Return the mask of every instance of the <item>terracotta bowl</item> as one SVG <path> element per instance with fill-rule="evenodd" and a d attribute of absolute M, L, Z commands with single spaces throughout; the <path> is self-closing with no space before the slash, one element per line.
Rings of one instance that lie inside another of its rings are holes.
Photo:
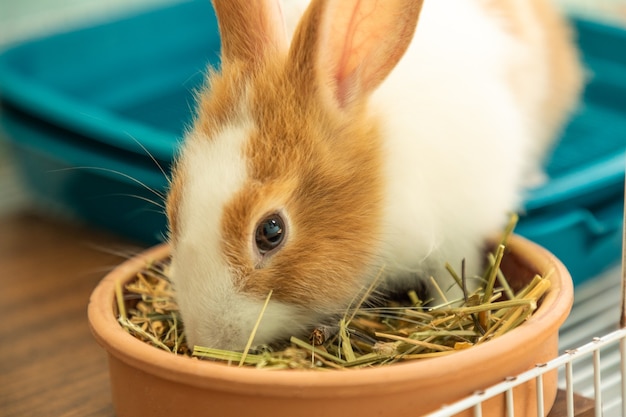
<path fill-rule="evenodd" d="M 266 416 L 271 417 L 307 415 L 317 416 L 419 416 L 550 360 L 558 355 L 558 329 L 569 313 L 573 299 L 573 288 L 569 273 L 555 257 L 544 249 L 520 237 L 513 236 L 509 242 L 503 265 L 504 272 L 514 288 L 523 286 L 537 273 L 544 274 L 551 270 L 552 287 L 531 319 L 516 329 L 487 343 L 447 356 L 374 368 L 325 372 L 298 370 L 271 371 L 231 366 L 179 356 L 160 350 L 140 341 L 122 329 L 116 320 L 114 281 L 128 281 L 151 260 L 165 259 L 170 253 L 167 245 L 157 246 L 122 264 L 105 277 L 93 292 L 88 309 L 89 321 L 95 338 L 108 353 L 113 403 L 118 417 L 149 416 L 153 417 L 190 416 Z M 536 382 L 532 380 L 514 389 L 515 416 L 536 416 Z M 557 390 L 557 374 L 553 372 L 543 376 L 545 410 L 551 409 Z M 505 416 L 504 395 L 483 403 L 483 416 Z"/>

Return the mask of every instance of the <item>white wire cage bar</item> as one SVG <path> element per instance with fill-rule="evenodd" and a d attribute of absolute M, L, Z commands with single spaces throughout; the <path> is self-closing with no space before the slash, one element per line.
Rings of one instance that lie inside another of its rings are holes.
<path fill-rule="evenodd" d="M 595 417 L 603 416 L 603 407 L 601 381 L 602 350 L 610 346 L 617 346 L 620 353 L 619 367 L 621 396 L 617 400 L 621 401 L 621 416 L 626 416 L 626 390 L 626 329 L 622 328 L 604 336 L 595 338 L 590 342 L 575 349 L 569 350 L 556 358 L 546 363 L 538 364 L 533 368 L 521 374 L 507 378 L 503 381 L 484 390 L 473 394 L 452 404 L 445 405 L 440 409 L 427 415 L 427 417 L 449 417 L 468 410 L 473 410 L 473 417 L 482 417 L 482 403 L 491 398 L 504 394 L 506 406 L 506 417 L 515 417 L 513 405 L 514 403 L 513 388 L 534 379 L 537 385 L 537 396 L 536 405 L 537 415 L 544 416 L 548 410 L 544 410 L 543 383 L 543 376 L 547 373 L 554 370 L 563 370 L 565 377 L 565 386 L 567 417 L 575 417 L 574 400 L 574 381 L 573 372 L 574 362 L 585 357 L 591 357 L 593 361 L 594 392 L 592 398 L 595 403 Z"/>

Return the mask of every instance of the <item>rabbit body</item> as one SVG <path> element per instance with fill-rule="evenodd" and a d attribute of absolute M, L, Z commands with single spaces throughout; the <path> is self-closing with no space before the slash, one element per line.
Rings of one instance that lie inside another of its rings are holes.
<path fill-rule="evenodd" d="M 308 1 L 285 0 L 282 5 L 266 1 L 264 10 L 251 10 L 245 25 L 235 9 L 216 3 L 225 54 L 221 72 L 210 75 L 207 90 L 200 94 L 197 120 L 187 136 L 175 168 L 168 203 L 172 249 L 172 278 L 190 343 L 237 350 L 244 347 L 266 296 L 273 291 L 254 343 L 271 343 L 288 336 L 305 332 L 329 317 L 339 314 L 382 272 L 386 289 L 403 290 L 433 276 L 451 301 L 463 295 L 443 267 L 446 261 L 459 268 L 465 258 L 468 277 L 482 270 L 485 239 L 501 230 L 511 213 L 519 209 L 525 187 L 541 179 L 541 164 L 558 130 L 574 106 L 581 83 L 581 71 L 565 23 L 540 0 L 526 2 L 473 0 L 370 2 L 372 7 L 394 8 L 386 18 L 383 12 L 350 2 L 315 1 L 307 10 Z M 343 30 L 338 14 L 352 14 L 352 21 L 383 20 L 359 28 L 366 36 Z M 235 34 L 245 29 L 262 33 L 257 40 Z M 405 15 L 405 8 L 419 3 L 422 8 Z M 285 33 L 276 25 L 285 18 Z M 363 53 L 360 44 L 375 44 Z M 420 15 L 414 37 L 412 26 Z M 396 37 L 409 39 L 393 43 Z"/>

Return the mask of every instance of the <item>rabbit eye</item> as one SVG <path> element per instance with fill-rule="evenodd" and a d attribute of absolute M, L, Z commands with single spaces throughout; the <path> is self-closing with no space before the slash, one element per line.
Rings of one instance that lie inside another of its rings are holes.
<path fill-rule="evenodd" d="M 286 230 L 285 229 L 285 223 L 282 217 L 277 212 L 264 218 L 258 225 L 255 232 L 255 242 L 258 250 L 261 255 L 264 255 L 278 248 L 282 243 L 284 239 Z"/>

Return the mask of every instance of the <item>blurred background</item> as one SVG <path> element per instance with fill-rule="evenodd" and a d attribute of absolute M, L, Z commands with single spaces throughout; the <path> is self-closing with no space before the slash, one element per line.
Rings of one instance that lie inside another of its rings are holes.
<path fill-rule="evenodd" d="M 107 21 L 163 5 L 178 3 L 185 0 L 24 0 L 0 0 L 0 51 L 22 42 L 59 32 L 64 32 Z M 0 199 L 0 215 L 20 208 L 31 203 L 28 186 L 21 179 L 16 171 L 15 162 L 8 155 L 8 146 L 1 136 L 7 134 L 0 128 L 0 191 L 3 195 Z"/>
<path fill-rule="evenodd" d="M 14 42 L 48 34 L 61 30 L 65 31 L 108 20 L 161 5 L 181 2 L 179 0 L 45 0 L 0 0 L 0 45 L 6 45 Z"/>
<path fill-rule="evenodd" d="M 624 26 L 626 21 L 626 2 L 623 0 L 554 0 L 556 4 L 571 15 L 593 20 L 597 20 L 602 21 L 620 26 Z"/>
<path fill-rule="evenodd" d="M 206 65 L 218 64 L 219 42 L 215 19 L 207 0 L 0 0 L 0 217 L 21 210 L 33 210 L 54 217 L 69 218 L 150 245 L 164 240 L 165 221 L 161 204 L 167 181 L 165 176 L 181 134 L 191 117 L 193 89 L 200 85 Z M 576 305 L 561 333 L 561 350 L 568 349 L 611 331 L 617 327 L 620 298 L 620 265 L 626 157 L 626 0 L 554 0 L 571 16 L 590 77 L 581 107 L 569 125 L 547 165 L 549 183 L 529 193 L 517 232 L 548 248 L 569 268 L 576 286 Z M 605 416 L 616 415 L 620 401 L 618 378 L 610 377 L 618 370 L 619 352 L 605 352 L 618 359 L 605 361 Z M 593 396 L 592 372 L 580 372 L 575 384 L 581 395 Z"/>

